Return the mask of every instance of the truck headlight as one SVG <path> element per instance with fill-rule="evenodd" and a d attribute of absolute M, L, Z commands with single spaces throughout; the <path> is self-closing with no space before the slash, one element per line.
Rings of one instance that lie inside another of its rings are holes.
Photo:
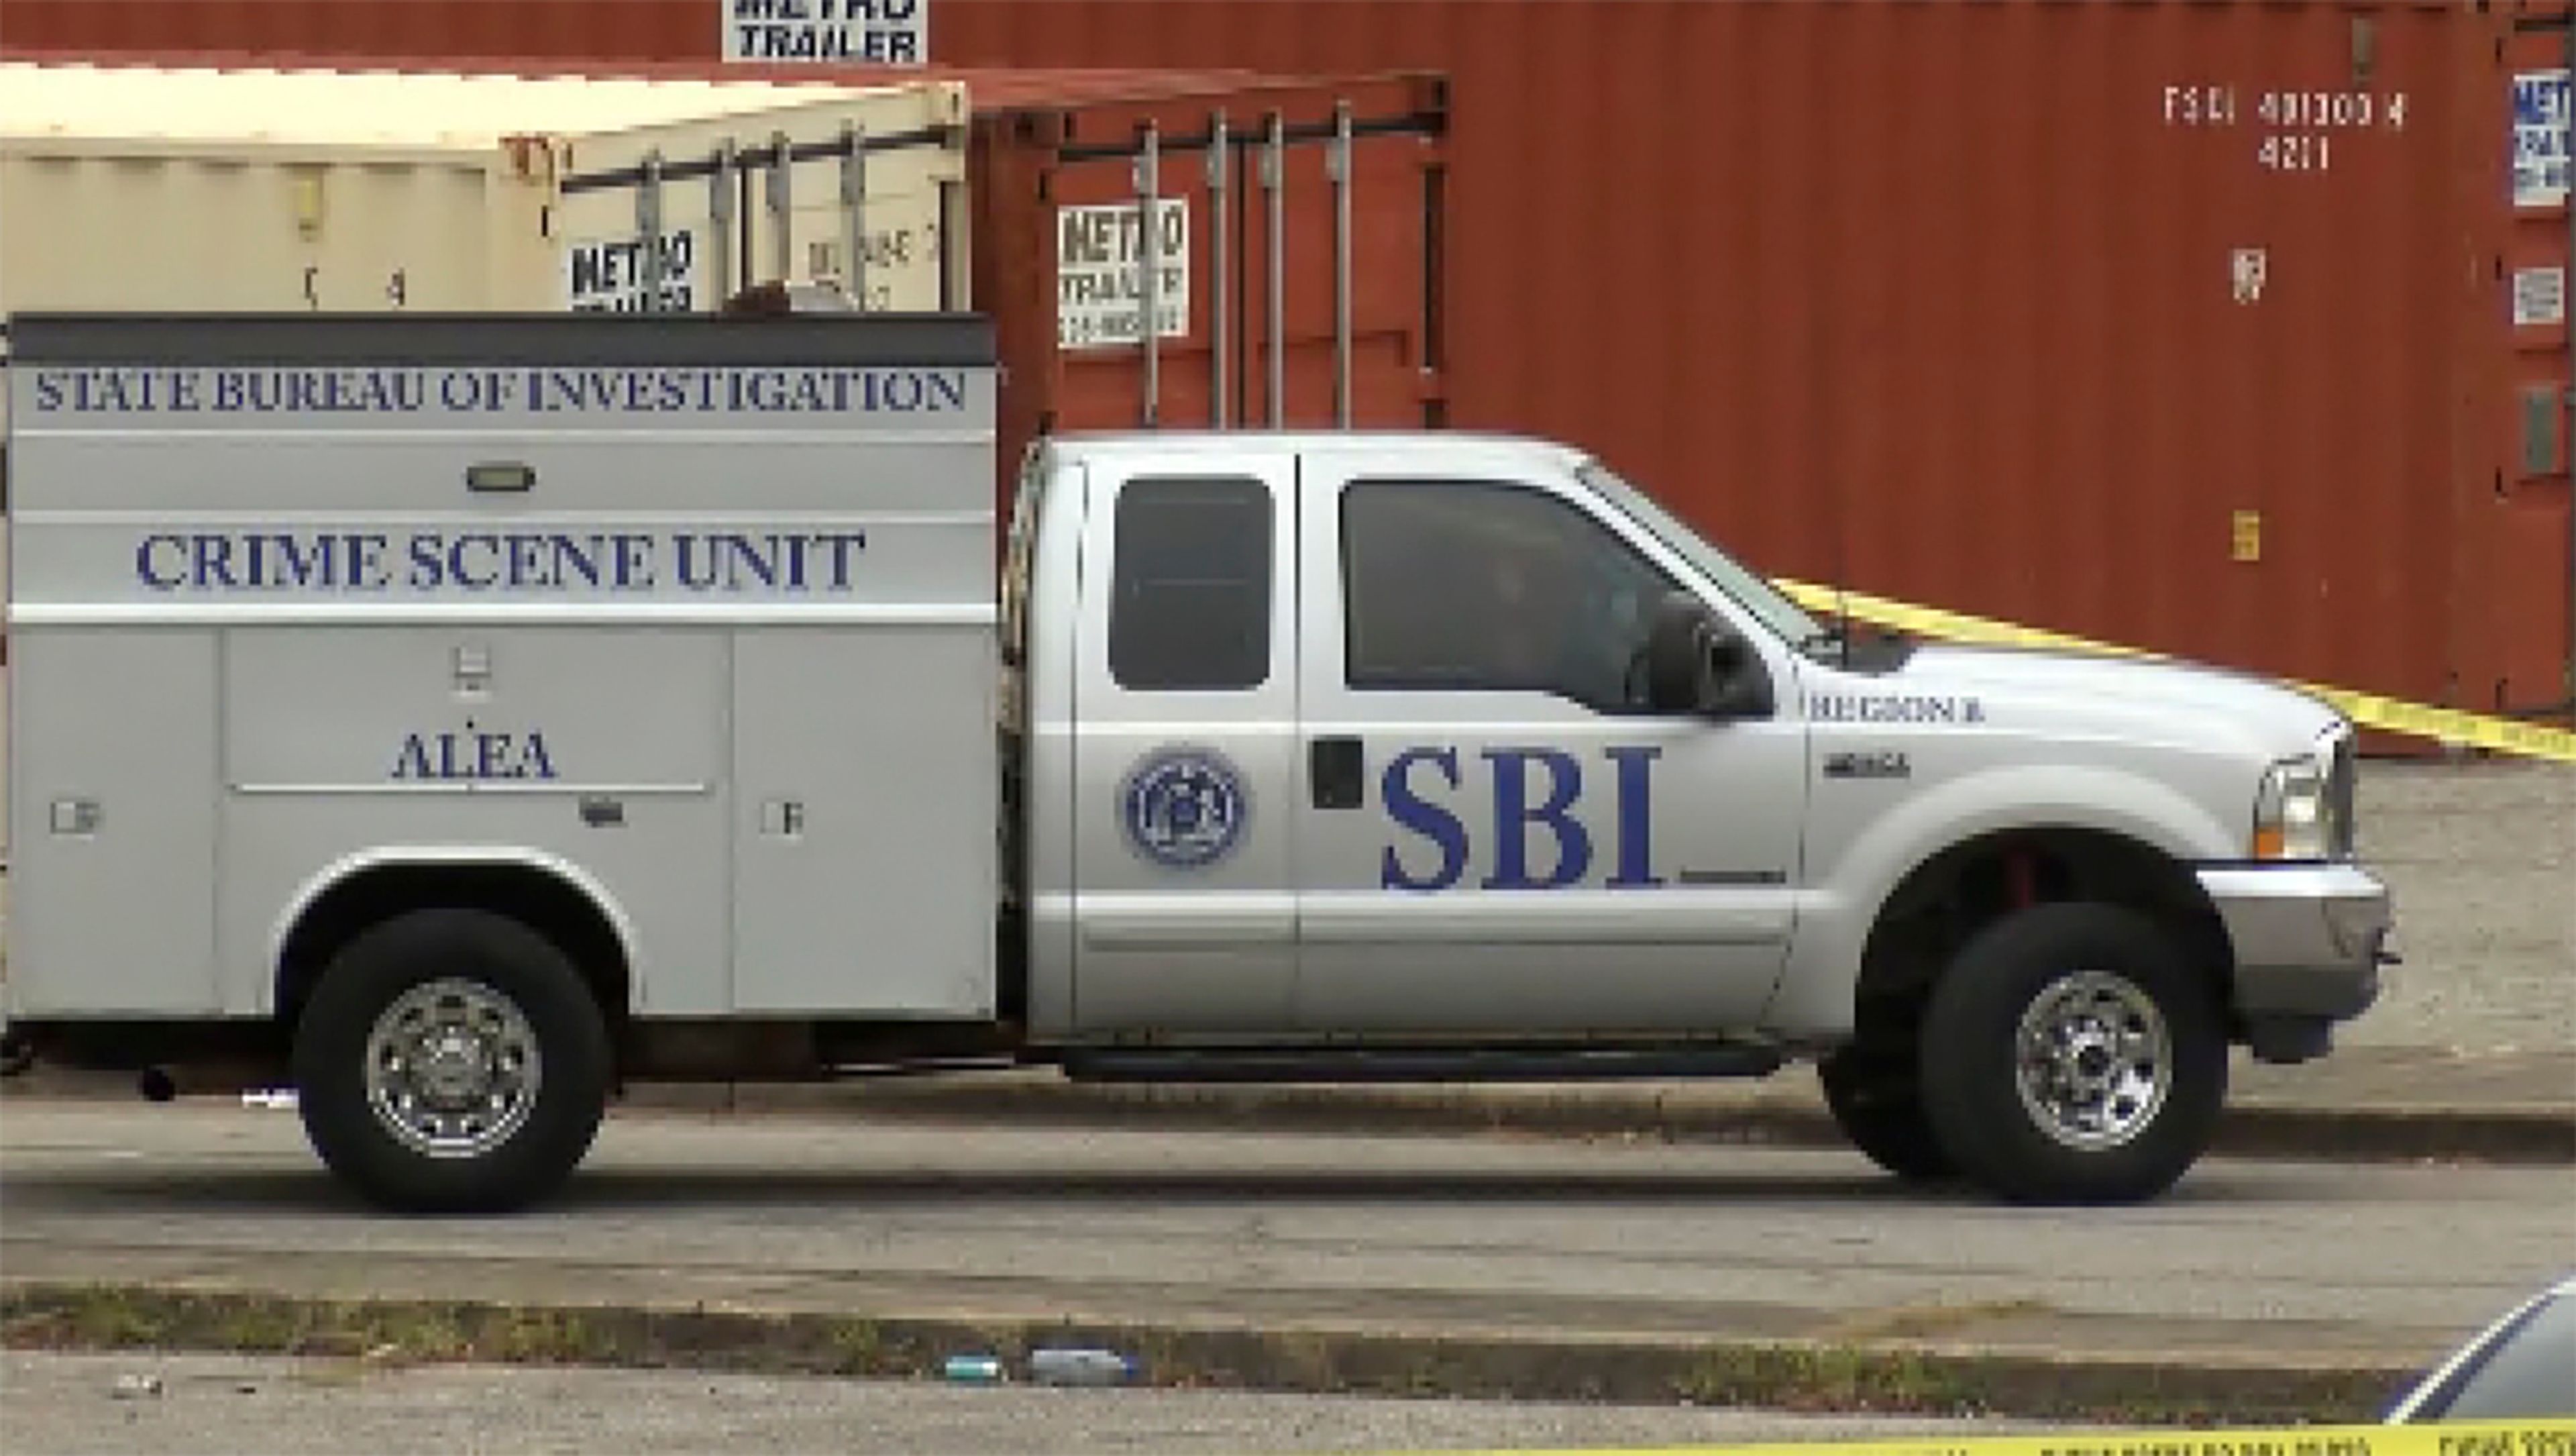
<path fill-rule="evenodd" d="M 2345 838 L 2337 826 L 2337 796 L 2333 791 L 2333 768 L 2319 758 L 2303 756 L 2274 764 L 2264 776 L 2256 798 L 2252 844 L 2253 859 L 2277 861 L 2322 861 L 2336 856 Z"/>

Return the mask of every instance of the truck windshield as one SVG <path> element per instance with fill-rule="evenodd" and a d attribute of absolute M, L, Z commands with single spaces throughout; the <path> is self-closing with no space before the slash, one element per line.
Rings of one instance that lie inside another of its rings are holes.
<path fill-rule="evenodd" d="M 1577 476 L 1647 528 L 1657 539 L 1688 561 L 1724 593 L 1801 652 L 1808 652 L 1833 639 L 1833 634 L 1765 578 L 1739 565 L 1644 494 L 1597 462 L 1587 462 L 1578 467 Z"/>

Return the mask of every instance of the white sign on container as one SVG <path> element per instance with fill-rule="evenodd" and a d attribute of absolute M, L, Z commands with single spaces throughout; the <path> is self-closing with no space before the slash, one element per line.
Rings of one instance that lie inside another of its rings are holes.
<path fill-rule="evenodd" d="M 1142 336 L 1145 240 L 1139 203 L 1060 207 L 1058 217 L 1059 345 L 1067 350 L 1137 345 Z M 1158 198 L 1156 336 L 1177 339 L 1187 334 L 1189 313 L 1188 218 L 1186 198 Z"/>
<path fill-rule="evenodd" d="M 723 34 L 723 59 L 728 62 L 820 62 L 918 66 L 927 62 L 928 0 L 717 0 Z"/>
<path fill-rule="evenodd" d="M 698 247 L 695 232 L 685 227 L 664 232 L 661 240 L 658 300 L 648 311 L 648 256 L 642 237 L 569 242 L 564 250 L 564 279 L 568 307 L 575 312 L 688 312 L 694 307 Z"/>
<path fill-rule="evenodd" d="M 2556 326 L 2566 320 L 2566 272 L 2561 267 L 2518 268 L 2513 275 L 2513 321 L 2515 326 Z"/>
<path fill-rule="evenodd" d="M 2556 206 L 2568 196 L 2570 156 L 2569 125 L 2569 75 L 2565 69 L 2517 74 L 2513 77 L 2511 159 L 2513 205 L 2518 208 Z"/>

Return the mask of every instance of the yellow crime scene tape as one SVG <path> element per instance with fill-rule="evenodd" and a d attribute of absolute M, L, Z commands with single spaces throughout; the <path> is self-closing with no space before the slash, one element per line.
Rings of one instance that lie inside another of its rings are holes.
<path fill-rule="evenodd" d="M 2549 1419 L 2242 1429 L 2129 1430 L 2038 1435 L 1651 1447 L 1563 1448 L 1555 1451 L 1512 1449 L 1508 1456 L 2061 1456 L 2576 1456 L 2576 1419 Z"/>
<path fill-rule="evenodd" d="M 2292 679 L 2287 684 L 2332 703 L 2356 724 L 2401 734 L 2562 763 L 2576 763 L 2576 731 L 2426 705 Z M 1778 578 L 1774 583 L 1802 606 L 1912 633 L 1962 642 L 2059 648 L 2165 660 L 2164 654 L 1803 582 Z"/>

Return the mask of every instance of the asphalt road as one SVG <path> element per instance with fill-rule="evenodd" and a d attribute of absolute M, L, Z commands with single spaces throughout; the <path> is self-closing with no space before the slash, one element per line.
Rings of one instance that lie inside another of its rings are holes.
<path fill-rule="evenodd" d="M 967 1319 L 1080 1319 L 1229 1327 L 1573 1336 L 1915 1338 L 2008 1350 L 2288 1356 L 2327 1364 L 2425 1361 L 2576 1258 L 2576 1169 L 2206 1162 L 2168 1199 L 2143 1207 L 2075 1213 L 1993 1206 L 1966 1194 L 1905 1192 L 1849 1153 L 1477 1138 L 1441 1140 L 1053 1128 L 1027 1131 L 629 1114 L 613 1119 L 585 1172 L 558 1206 L 503 1220 L 388 1219 L 354 1206 L 317 1169 L 293 1114 L 225 1106 L 13 1102 L 0 1111 L 0 1277 L 188 1282 L 291 1294 L 681 1304 Z"/>
<path fill-rule="evenodd" d="M 0 1395 L 11 1449 L 67 1456 L 106 1453 L 262 1452 L 277 1456 L 333 1456 L 360 1451 L 703 1453 L 813 1452 L 1000 1453 L 1326 1452 L 1641 1446 L 1993 1434 L 2019 1428 L 1991 1421 L 1799 1416 L 1765 1412 L 1429 1400 L 1354 1399 L 1232 1392 L 960 1388 L 931 1384 L 655 1372 L 439 1366 L 387 1369 L 340 1361 L 210 1356 L 11 1354 L 0 1358 Z"/>

